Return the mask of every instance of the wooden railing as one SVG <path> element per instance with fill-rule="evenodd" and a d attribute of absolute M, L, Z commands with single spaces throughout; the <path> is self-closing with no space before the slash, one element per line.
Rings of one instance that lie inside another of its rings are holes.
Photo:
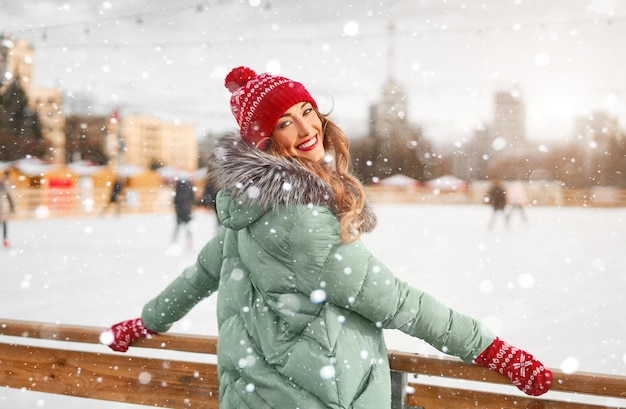
<path fill-rule="evenodd" d="M 108 204 L 107 212 L 115 213 L 114 205 L 108 205 L 110 189 L 104 188 L 83 191 L 78 188 L 53 188 L 15 189 L 16 207 L 16 218 L 37 218 L 92 215 L 101 213 Z M 445 204 L 474 204 L 483 205 L 486 186 L 478 185 L 461 192 L 439 192 L 425 188 L 405 188 L 374 186 L 368 186 L 366 190 L 369 197 L 375 203 Z M 603 189 L 581 190 L 536 186 L 528 191 L 531 206 L 570 206 L 593 207 L 626 207 L 626 189 Z M 129 188 L 122 197 L 120 213 L 159 213 L 173 210 L 171 187 L 157 187 L 155 188 Z"/>
<path fill-rule="evenodd" d="M 153 213 L 173 211 L 173 196 L 171 188 L 161 187 L 163 188 L 128 188 L 120 198 L 119 210 L 115 204 L 109 204 L 110 189 L 103 188 L 83 191 L 77 188 L 58 188 L 16 189 L 14 193 L 16 205 L 15 218 L 37 218 L 90 215 L 98 215 L 105 211 L 109 214 L 114 214 L 118 211 L 123 214 L 136 213 Z"/>
<path fill-rule="evenodd" d="M 0 386 L 72 396 L 169 408 L 219 408 L 216 365 L 205 358 L 216 354 L 217 337 L 164 334 L 137 341 L 127 354 L 111 353 L 106 346 L 99 345 L 100 328 L 0 319 Z M 546 408 L 563 409 L 626 408 L 626 377 L 587 373 L 566 374 L 555 369 L 552 390 L 538 399 L 523 395 L 503 377 L 484 368 L 451 359 L 440 359 L 390 350 L 389 355 L 392 372 L 392 409 L 485 408 Z M 134 347 L 149 348 L 154 356 L 138 356 Z M 182 351 L 198 359 L 174 357 L 173 351 Z M 502 384 L 507 386 L 505 392 L 494 390 Z M 417 374 L 417 380 L 408 381 L 410 374 Z M 432 378 L 446 383 L 428 381 Z"/>
<path fill-rule="evenodd" d="M 615 207 L 626 207 L 626 189 L 603 188 L 589 189 L 570 189 L 551 186 L 533 186 L 526 187 L 530 206 Z M 405 188 L 378 186 L 368 186 L 366 190 L 369 197 L 373 202 L 419 204 L 468 204 L 485 205 L 484 199 L 489 185 L 485 184 L 481 185 L 477 184 L 463 191 L 442 192 L 422 187 L 409 187 Z"/>

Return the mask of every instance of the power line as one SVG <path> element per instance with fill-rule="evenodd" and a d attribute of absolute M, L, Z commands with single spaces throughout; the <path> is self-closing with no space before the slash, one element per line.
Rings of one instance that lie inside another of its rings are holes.
<path fill-rule="evenodd" d="M 231 0 L 210 0 L 190 5 L 181 5 L 170 7 L 159 8 L 151 11 L 143 11 L 111 16 L 104 16 L 94 19 L 83 20 L 64 23 L 44 25 L 33 27 L 26 27 L 8 31 L 11 32 L 40 31 L 48 33 L 55 30 L 76 27 L 84 27 L 88 24 L 100 24 L 110 22 L 117 22 L 121 20 L 128 20 L 137 23 L 141 23 L 145 17 L 169 13 L 166 15 L 171 16 L 173 11 L 177 13 L 188 10 L 192 8 L 197 12 L 201 12 L 213 6 L 234 2 Z"/>
<path fill-rule="evenodd" d="M 270 42 L 278 42 L 282 43 L 297 42 L 306 44 L 312 41 L 337 40 L 359 41 L 373 38 L 383 40 L 386 34 L 387 21 L 382 22 L 379 30 L 359 34 L 354 36 L 326 34 L 318 34 L 304 38 L 295 38 L 291 36 L 274 36 L 270 38 L 260 38 L 254 34 L 246 37 L 241 35 L 236 38 L 231 38 L 207 40 L 202 39 L 177 41 L 134 42 L 125 40 L 121 42 L 79 43 L 48 44 L 46 41 L 53 31 L 80 26 L 87 35 L 92 35 L 91 29 L 94 24 L 98 30 L 111 26 L 107 24 L 118 24 L 122 21 L 130 22 L 134 25 L 146 26 L 152 16 L 163 15 L 170 17 L 191 10 L 198 15 L 218 5 L 232 4 L 234 0 L 211 0 L 193 4 L 162 8 L 113 16 L 105 16 L 95 19 L 91 19 L 59 24 L 44 25 L 11 31 L 12 33 L 30 31 L 40 31 L 43 41 L 38 47 L 73 49 L 71 48 L 109 48 L 132 47 L 152 47 L 159 46 L 168 47 L 191 46 L 231 46 L 235 44 L 254 44 Z M 442 24 L 410 29 L 396 27 L 396 38 L 403 40 L 418 38 L 424 36 L 471 33 L 477 35 L 490 32 L 534 30 L 547 30 L 557 26 L 565 26 L 576 27 L 592 25 L 599 27 L 611 28 L 626 21 L 626 16 L 611 16 L 599 18 L 583 18 L 512 24 L 478 25 L 451 27 Z M 396 18 L 396 22 L 403 22 L 402 18 Z M 337 15 L 335 19 L 341 18 Z"/>

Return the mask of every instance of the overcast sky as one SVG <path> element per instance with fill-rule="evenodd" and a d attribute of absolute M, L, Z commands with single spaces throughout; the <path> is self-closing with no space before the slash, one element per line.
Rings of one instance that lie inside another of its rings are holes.
<path fill-rule="evenodd" d="M 257 71 L 278 73 L 303 82 L 326 111 L 332 109 L 335 120 L 352 136 L 359 136 L 367 130 L 368 106 L 377 101 L 386 82 L 391 76 L 408 90 L 410 122 L 422 126 L 429 140 L 452 142 L 470 138 L 476 126 L 492 122 L 494 91 L 517 86 L 527 106 L 529 138 L 550 141 L 570 138 L 574 117 L 604 109 L 619 118 L 623 129 L 626 122 L 626 80 L 622 39 L 626 38 L 626 3 L 616 0 L 486 0 L 479 2 L 456 0 L 339 1 L 249 0 L 165 1 L 161 0 L 59 1 L 0 0 L 0 29 L 35 46 L 34 85 L 42 87 L 58 87 L 64 90 L 66 113 L 78 111 L 106 114 L 119 105 L 122 115 L 147 114 L 196 124 L 197 134 L 235 129 L 228 105 L 229 92 L 223 87 L 223 78 L 233 66 L 246 65 Z"/>

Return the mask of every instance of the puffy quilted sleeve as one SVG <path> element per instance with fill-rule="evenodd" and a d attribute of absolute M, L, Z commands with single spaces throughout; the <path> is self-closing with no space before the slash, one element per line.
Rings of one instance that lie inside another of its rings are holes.
<path fill-rule="evenodd" d="M 331 303 L 359 314 L 381 328 L 398 329 L 412 336 L 422 339 L 444 353 L 457 356 L 469 363 L 484 350 L 495 338 L 491 332 L 477 320 L 453 310 L 425 292 L 411 286 L 399 279 L 359 241 L 346 244 L 340 242 L 338 235 L 338 222 L 332 212 L 317 208 L 311 208 L 301 216 L 295 225 L 290 240 L 290 248 L 301 292 L 311 295 L 312 300 Z"/>
<path fill-rule="evenodd" d="M 157 296 L 148 302 L 144 307 L 142 313 L 142 318 L 147 328 L 156 332 L 166 332 L 172 324 L 182 318 L 199 302 L 210 295 L 218 289 L 220 272 L 222 261 L 222 252 L 225 232 L 223 228 L 222 231 L 206 244 L 204 248 L 199 252 L 196 262 L 184 269 L 182 273 L 176 278 Z"/>

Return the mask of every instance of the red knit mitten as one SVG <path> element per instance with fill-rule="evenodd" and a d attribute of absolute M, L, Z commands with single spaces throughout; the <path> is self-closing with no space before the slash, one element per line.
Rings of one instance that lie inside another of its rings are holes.
<path fill-rule="evenodd" d="M 550 389 L 552 378 L 552 372 L 530 354 L 522 350 L 512 346 L 497 338 L 474 360 L 476 364 L 486 367 L 503 375 L 509 378 L 513 384 L 526 394 L 536 396 L 542 395 Z"/>
<path fill-rule="evenodd" d="M 137 339 L 146 337 L 157 333 L 146 328 L 141 318 L 137 318 L 131 320 L 123 321 L 114 325 L 109 329 L 100 334 L 100 342 L 109 346 L 112 350 L 120 352 L 127 352 L 129 345 Z"/>

